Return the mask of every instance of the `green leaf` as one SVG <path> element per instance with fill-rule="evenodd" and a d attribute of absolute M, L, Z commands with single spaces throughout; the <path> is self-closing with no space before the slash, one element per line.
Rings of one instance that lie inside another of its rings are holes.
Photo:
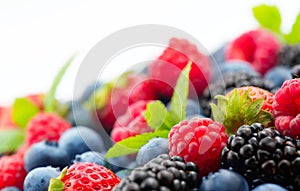
<path fill-rule="evenodd" d="M 279 33 L 280 33 L 281 19 L 281 17 L 280 12 L 276 6 L 264 5 L 261 5 L 254 7 L 252 11 L 254 16 L 261 26 L 266 28 L 274 32 Z"/>
<path fill-rule="evenodd" d="M 213 116 L 213 119 L 218 122 L 221 123 L 223 123 L 225 119 L 225 114 L 218 106 L 213 103 L 210 104 Z"/>
<path fill-rule="evenodd" d="M 48 189 L 48 191 L 63 191 L 64 189 L 64 183 L 60 180 L 66 175 L 67 171 L 68 168 L 66 166 L 62 171 L 59 177 L 55 178 L 51 178 L 50 181 Z"/>
<path fill-rule="evenodd" d="M 132 154 L 138 152 L 138 150 L 150 140 L 153 138 L 157 137 L 168 138 L 169 131 L 168 130 L 164 130 L 162 131 L 158 131 L 147 133 L 142 134 L 131 137 L 128 138 L 118 142 L 110 148 L 106 154 L 105 158 L 112 158 L 127 155 Z"/>
<path fill-rule="evenodd" d="M 32 117 L 36 115 L 39 111 L 39 108 L 35 105 L 29 99 L 25 98 L 17 98 L 14 103 L 13 105 L 12 116 L 13 121 L 20 127 L 24 128 Z"/>
<path fill-rule="evenodd" d="M 232 93 L 230 95 L 228 99 L 228 105 L 226 109 L 227 115 L 227 116 L 234 117 L 232 118 L 237 119 L 239 115 L 236 115 L 240 113 L 240 96 L 237 90 L 238 89 L 234 89 Z"/>
<path fill-rule="evenodd" d="M 21 129 L 4 129 L 0 130 L 0 138 L 1 142 L 0 147 L 0 153 L 8 152 L 12 152 L 16 150 L 21 146 L 24 141 L 25 137 L 24 131 Z"/>
<path fill-rule="evenodd" d="M 54 80 L 50 90 L 46 95 L 45 99 L 44 100 L 44 107 L 46 112 L 54 112 L 56 107 L 56 101 L 55 96 L 56 90 L 60 82 L 67 70 L 70 65 L 74 59 L 75 57 L 75 55 L 73 55 L 60 70 L 56 76 Z"/>
<path fill-rule="evenodd" d="M 192 62 L 190 60 L 188 63 L 181 73 L 177 81 L 171 101 L 171 103 L 170 114 L 174 121 L 174 122 L 178 123 L 186 118 L 186 106 L 188 97 L 189 87 L 189 74 L 191 70 L 191 66 Z"/>
<path fill-rule="evenodd" d="M 300 12 L 299 12 L 294 23 L 292 28 L 289 34 L 285 36 L 285 40 L 289 43 L 292 44 L 296 44 L 300 42 Z"/>
<path fill-rule="evenodd" d="M 248 119 L 252 119 L 256 117 L 259 113 L 260 112 L 264 102 L 264 99 L 262 98 L 258 99 L 257 99 L 251 103 L 247 109 L 246 114 L 246 118 Z"/>
<path fill-rule="evenodd" d="M 226 96 L 220 95 L 216 95 L 218 96 L 215 96 L 216 101 L 217 99 L 217 104 L 218 108 L 220 108 L 223 113 L 226 113 L 226 106 L 228 103 L 228 98 L 227 100 Z"/>
<path fill-rule="evenodd" d="M 164 104 L 160 101 L 156 101 L 154 102 L 148 103 L 146 108 L 145 115 L 144 115 L 148 125 L 153 129 L 156 130 L 160 129 L 161 130 L 170 130 L 175 124 L 173 121 L 173 120 L 168 112 L 168 111 Z"/>

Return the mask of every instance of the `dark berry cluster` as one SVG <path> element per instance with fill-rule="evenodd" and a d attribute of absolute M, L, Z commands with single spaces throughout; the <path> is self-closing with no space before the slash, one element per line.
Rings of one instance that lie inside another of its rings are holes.
<path fill-rule="evenodd" d="M 264 126 L 258 123 L 255 123 L 250 126 L 248 125 L 244 125 L 239 128 L 236 134 L 229 137 L 227 145 L 222 151 L 221 156 L 222 166 L 225 168 L 231 168 L 244 176 L 247 180 L 250 186 L 254 187 L 263 183 L 268 182 L 279 184 L 291 190 L 300 190 L 300 142 L 289 137 L 284 136 L 274 129 L 268 128 L 264 128 Z"/>
<path fill-rule="evenodd" d="M 225 95 L 229 92 L 235 88 L 247 86 L 253 86 L 261 88 L 267 90 L 271 92 L 275 90 L 275 86 L 272 82 L 268 81 L 265 81 L 259 74 L 244 72 L 246 71 L 239 71 L 241 72 L 229 73 L 225 74 L 222 78 L 213 83 L 210 84 L 205 90 L 202 97 L 200 99 L 200 106 L 201 104 L 203 110 L 203 114 L 209 117 L 210 117 L 211 113 L 211 108 L 209 103 L 214 102 L 214 97 L 217 95 Z"/>
<path fill-rule="evenodd" d="M 181 157 L 177 156 L 171 157 L 166 154 L 162 154 L 148 162 L 144 166 L 134 169 L 129 176 L 122 180 L 120 184 L 113 189 L 113 191 L 150 191 L 154 190 L 163 191 L 188 191 L 197 190 L 199 185 L 199 171 L 197 167 L 194 163 L 190 162 L 185 162 Z"/>
<path fill-rule="evenodd" d="M 290 67 L 294 67 L 292 66 L 299 65 L 300 63 L 300 44 L 296 44 L 298 45 L 287 45 L 282 47 L 279 53 L 279 63 L 280 65 L 284 65 Z"/>

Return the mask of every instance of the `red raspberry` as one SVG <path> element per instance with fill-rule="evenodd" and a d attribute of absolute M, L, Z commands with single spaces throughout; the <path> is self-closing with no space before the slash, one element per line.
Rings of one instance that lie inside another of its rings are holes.
<path fill-rule="evenodd" d="M 268 91 L 261 88 L 256 87 L 252 86 L 246 86 L 244 87 L 236 88 L 241 96 L 247 89 L 249 93 L 249 95 L 253 101 L 257 99 L 263 98 L 264 100 L 264 101 L 263 105 L 261 109 L 265 111 L 272 113 L 273 109 L 273 107 L 274 95 Z M 226 96 L 229 96 L 232 92 L 231 90 Z"/>
<path fill-rule="evenodd" d="M 274 101 L 273 106 L 274 111 L 273 112 L 275 119 L 275 125 L 277 130 L 283 134 L 295 138 L 299 138 L 300 134 L 300 78 L 295 78 L 297 79 L 293 79 L 285 81 L 281 88 L 276 92 Z"/>
<path fill-rule="evenodd" d="M 200 96 L 206 87 L 207 87 L 211 72 L 211 68 L 210 63 L 208 57 L 199 52 L 196 46 L 188 41 L 183 39 L 172 38 L 169 43 L 169 47 L 165 49 L 162 55 L 155 61 L 149 66 L 149 74 L 151 79 L 155 80 L 154 85 L 160 95 L 168 99 L 171 98 L 175 86 L 178 78 L 181 72 L 185 67 L 189 61 L 192 61 L 192 68 L 190 72 L 190 84 L 189 89 L 190 97 L 195 97 L 198 95 Z"/>
<path fill-rule="evenodd" d="M 260 30 L 255 30 L 244 33 L 228 45 L 225 55 L 227 60 L 234 59 L 238 59 L 248 61 L 252 65 L 254 69 L 262 74 L 264 74 L 271 68 L 277 64 L 278 55 L 280 47 L 280 43 L 273 34 L 265 30 L 258 29 Z"/>
<path fill-rule="evenodd" d="M 133 136 L 144 133 L 153 131 L 148 125 L 144 117 L 144 112 L 146 109 L 147 104 L 151 102 L 152 101 L 139 101 L 129 106 L 128 111 L 123 115 L 117 119 L 112 132 L 111 131 L 111 136 L 113 140 L 113 141 L 117 142 L 127 138 Z"/>
<path fill-rule="evenodd" d="M 22 191 L 23 187 L 23 183 L 26 176 L 26 171 L 24 167 L 24 164 L 23 157 L 18 154 L 13 154 L 15 155 L 8 156 L 4 156 L 0 158 L 0 190 L 6 187 L 10 186 L 14 186 L 20 188 Z"/>
<path fill-rule="evenodd" d="M 199 167 L 201 176 L 205 176 L 210 172 L 216 171 L 220 166 L 220 154 L 222 150 L 226 145 L 226 142 L 228 138 L 223 125 L 208 118 L 202 119 L 194 118 L 188 121 L 185 120 L 174 126 L 171 130 L 169 134 L 170 152 L 170 156 L 179 156 L 183 157 L 185 161 L 190 162 L 194 162 Z"/>
<path fill-rule="evenodd" d="M 73 191 L 77 190 L 92 191 L 111 191 L 118 183 L 119 185 L 120 180 L 113 172 L 106 168 L 102 166 L 98 165 L 94 163 L 84 162 L 81 162 L 74 164 L 68 169 L 66 175 L 60 180 L 64 183 L 65 189 L 64 187 L 64 191 Z"/>
<path fill-rule="evenodd" d="M 129 75 L 125 80 L 125 81 L 118 82 L 118 84 L 112 88 L 111 92 L 109 92 L 108 96 L 107 101 L 104 106 L 97 109 L 97 116 L 104 127 L 108 132 L 110 132 L 117 118 L 125 113 L 129 105 L 130 105 L 140 100 L 154 100 L 158 99 L 156 92 L 152 86 L 151 82 L 146 76 L 140 75 Z M 102 96 L 100 101 L 104 101 Z M 124 78 L 119 79 L 124 80 Z M 96 104 L 97 106 L 97 99 Z"/>
<path fill-rule="evenodd" d="M 70 123 L 66 121 L 62 118 L 56 114 L 55 114 L 42 113 L 38 114 L 30 120 L 27 126 L 26 131 L 26 143 L 30 145 L 42 141 L 42 140 L 57 141 L 62 133 L 71 127 Z"/>

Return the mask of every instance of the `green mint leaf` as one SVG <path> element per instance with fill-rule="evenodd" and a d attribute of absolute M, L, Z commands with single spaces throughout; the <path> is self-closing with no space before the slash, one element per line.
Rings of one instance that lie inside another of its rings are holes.
<path fill-rule="evenodd" d="M 48 191 L 63 191 L 64 189 L 64 183 L 60 180 L 66 175 L 67 171 L 68 168 L 66 166 L 62 171 L 59 177 L 55 178 L 51 178 L 50 181 L 48 188 Z"/>
<path fill-rule="evenodd" d="M 25 137 L 24 131 L 21 129 L 1 129 L 0 132 L 0 138 L 1 142 L 0 147 L 0 153 L 8 152 L 12 152 L 15 151 L 23 144 Z"/>
<path fill-rule="evenodd" d="M 75 55 L 73 55 L 60 70 L 56 76 L 50 89 L 50 90 L 46 95 L 45 99 L 44 100 L 44 107 L 46 112 L 54 112 L 56 107 L 56 101 L 55 96 L 56 90 L 60 82 L 67 70 L 70 65 L 74 59 L 75 57 Z"/>
<path fill-rule="evenodd" d="M 171 103 L 170 114 L 173 119 L 175 123 L 178 123 L 186 118 L 186 106 L 188 97 L 189 87 L 189 74 L 191 70 L 192 61 L 189 61 L 185 68 L 182 71 L 177 81 L 176 86 L 175 86 L 173 95 L 171 99 Z"/>
<path fill-rule="evenodd" d="M 259 5 L 259 6 L 254 7 L 252 11 L 254 16 L 261 26 L 270 30 L 276 33 L 280 33 L 281 19 L 281 17 L 280 12 L 276 6 L 263 5 Z"/>
<path fill-rule="evenodd" d="M 155 102 L 148 103 L 146 109 L 145 113 L 144 115 L 148 125 L 153 129 L 156 130 L 170 130 L 175 124 L 173 121 L 173 120 L 168 112 L 168 111 L 164 104 L 160 101 L 153 101 Z"/>
<path fill-rule="evenodd" d="M 157 137 L 168 138 L 169 130 L 161 130 L 163 131 L 158 131 L 147 133 L 142 134 L 131 137 L 128 138 L 118 142 L 110 148 L 106 154 L 105 158 L 113 158 L 121 156 L 123 156 L 136 153 L 138 150 L 150 140 L 153 138 Z"/>
<path fill-rule="evenodd" d="M 291 30 L 289 34 L 285 36 L 285 40 L 290 44 L 296 44 L 300 42 L 300 13 L 298 13 L 298 14 Z"/>
<path fill-rule="evenodd" d="M 14 103 L 13 105 L 12 116 L 12 120 L 20 127 L 25 128 L 30 119 L 34 116 L 39 112 L 39 108 L 30 101 L 29 99 L 25 98 L 17 98 Z"/>

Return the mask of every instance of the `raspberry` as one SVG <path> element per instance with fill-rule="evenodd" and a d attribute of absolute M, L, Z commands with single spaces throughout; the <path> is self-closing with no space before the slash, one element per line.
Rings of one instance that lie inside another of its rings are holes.
<path fill-rule="evenodd" d="M 148 125 L 145 119 L 143 114 L 146 109 L 147 104 L 151 102 L 152 101 L 138 101 L 128 107 L 128 111 L 117 119 L 113 129 L 111 133 L 111 138 L 112 136 L 113 141 L 117 142 L 127 138 L 131 136 L 133 136 L 144 133 L 153 131 Z"/>
<path fill-rule="evenodd" d="M 65 185 L 64 191 L 73 191 L 77 190 L 94 191 L 111 191 L 120 181 L 120 180 L 113 172 L 106 168 L 97 164 L 88 162 L 80 162 L 75 164 L 74 164 L 68 169 L 66 175 L 60 180 L 64 183 L 64 187 Z"/>
<path fill-rule="evenodd" d="M 176 125 L 172 128 L 169 135 L 170 151 L 170 156 L 175 156 L 177 155 L 183 157 L 185 161 L 192 162 L 196 163 L 200 170 L 200 175 L 203 176 L 207 175 L 209 172 L 216 171 L 220 166 L 220 154 L 223 148 L 225 147 L 228 135 L 226 135 L 224 126 L 217 122 L 215 122 L 208 118 L 202 119 L 194 118 L 188 121 L 183 121 Z"/>
<path fill-rule="evenodd" d="M 283 134 L 295 138 L 299 137 L 300 133 L 300 78 L 295 78 L 297 79 L 293 79 L 285 81 L 281 88 L 279 89 L 275 95 L 275 97 L 273 105 L 276 129 Z"/>
<path fill-rule="evenodd" d="M 226 60 L 235 59 L 239 59 L 247 61 L 252 64 L 254 69 L 262 74 L 264 74 L 271 68 L 277 64 L 277 56 L 280 48 L 280 44 L 274 35 L 267 31 L 259 29 L 260 30 L 255 30 L 247 32 L 243 34 L 233 41 L 232 43 L 228 45 L 226 53 Z"/>
<path fill-rule="evenodd" d="M 195 97 L 202 94 L 203 91 L 208 84 L 211 72 L 211 68 L 209 58 L 201 53 L 199 51 L 195 45 L 184 39 L 172 38 L 169 43 L 169 47 L 165 49 L 162 55 L 155 61 L 149 66 L 149 72 L 150 78 L 154 80 L 154 85 L 159 94 L 163 97 L 168 99 L 172 97 L 174 87 L 179 76 L 181 71 L 182 71 L 189 61 L 193 62 L 191 71 L 190 72 L 190 96 Z"/>
<path fill-rule="evenodd" d="M 11 186 L 15 186 L 21 189 L 22 191 L 23 187 L 23 183 L 26 176 L 26 172 L 24 166 L 23 157 L 18 154 L 13 154 L 15 155 L 8 156 L 4 156 L 0 158 L 0 190 L 6 187 Z"/>
<path fill-rule="evenodd" d="M 26 133 L 26 143 L 30 145 L 45 140 L 54 141 L 58 141 L 59 138 L 62 133 L 71 127 L 71 125 L 66 121 L 56 114 L 54 114 L 40 113 L 34 117 L 30 120 L 27 126 Z"/>

